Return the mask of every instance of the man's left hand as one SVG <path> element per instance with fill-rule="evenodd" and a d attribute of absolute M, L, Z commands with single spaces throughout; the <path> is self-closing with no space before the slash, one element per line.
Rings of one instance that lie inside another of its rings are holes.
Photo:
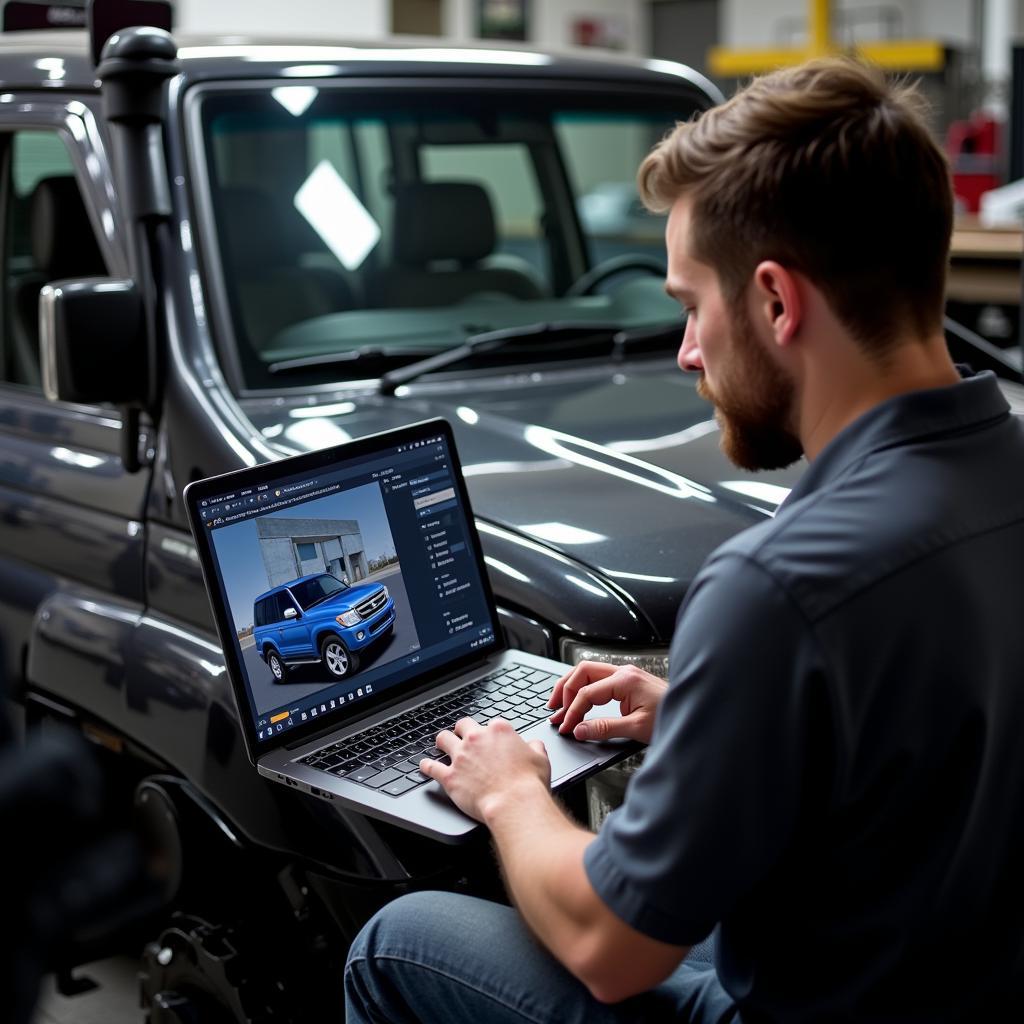
<path fill-rule="evenodd" d="M 522 786 L 540 783 L 546 793 L 550 786 L 550 765 L 543 742 L 536 740 L 526 743 L 507 721 L 496 719 L 486 726 L 482 726 L 470 718 L 462 718 L 454 725 L 453 730 L 444 730 L 436 737 L 436 746 L 450 757 L 451 764 L 447 765 L 428 759 L 421 761 L 419 770 L 440 783 L 454 802 L 463 812 L 479 821 L 484 821 L 487 803 Z"/>

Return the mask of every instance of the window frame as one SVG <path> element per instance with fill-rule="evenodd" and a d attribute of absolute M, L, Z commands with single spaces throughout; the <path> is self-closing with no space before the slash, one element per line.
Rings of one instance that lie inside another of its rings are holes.
<path fill-rule="evenodd" d="M 84 99 L 63 97 L 50 101 L 32 95 L 19 102 L 0 104 L 0 149 L 3 177 L 0 183 L 0 231 L 5 242 L 0 249 L 0 274 L 4 277 L 2 316 L 8 318 L 6 276 L 8 214 L 12 177 L 11 158 L 13 137 L 22 132 L 52 132 L 65 146 L 99 247 L 111 277 L 131 277 L 124 241 L 124 233 L 113 187 L 112 169 L 98 119 Z M 48 401 L 39 388 L 0 378 L 0 395 L 30 399 L 36 398 L 48 407 L 58 406 L 72 409 L 82 415 L 93 415 L 108 422 L 114 417 L 120 426 L 121 412 L 109 406 Z"/>

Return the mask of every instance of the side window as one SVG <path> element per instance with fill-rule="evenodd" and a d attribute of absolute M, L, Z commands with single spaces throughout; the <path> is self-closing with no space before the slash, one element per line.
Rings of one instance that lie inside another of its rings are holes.
<path fill-rule="evenodd" d="M 51 281 L 64 278 L 106 275 L 107 271 L 76 179 L 71 156 L 63 139 L 55 131 L 27 130 L 7 135 L 3 208 L 3 302 L 0 380 L 39 390 L 38 299 L 41 287 Z"/>
<path fill-rule="evenodd" d="M 257 628 L 264 626 L 266 623 L 266 599 L 262 599 L 256 603 L 254 610 L 254 627 Z"/>

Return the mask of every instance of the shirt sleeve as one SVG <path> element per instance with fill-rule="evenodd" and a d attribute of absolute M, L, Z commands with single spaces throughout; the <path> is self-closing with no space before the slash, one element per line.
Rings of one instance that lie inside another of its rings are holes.
<path fill-rule="evenodd" d="M 707 936 L 777 863 L 794 833 L 805 802 L 816 730 L 819 742 L 827 702 L 824 667 L 812 630 L 792 600 L 765 569 L 743 554 L 714 555 L 695 581 L 680 612 L 670 654 L 670 689 L 664 697 L 646 759 L 629 783 L 623 805 L 611 814 L 585 854 L 586 873 L 599 896 L 624 921 L 655 940 L 689 946 Z"/>

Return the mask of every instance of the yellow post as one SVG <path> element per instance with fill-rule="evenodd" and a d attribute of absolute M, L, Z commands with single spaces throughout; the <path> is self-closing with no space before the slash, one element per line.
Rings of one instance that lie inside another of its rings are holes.
<path fill-rule="evenodd" d="M 708 62 L 711 73 L 723 77 L 740 77 L 802 62 L 810 57 L 823 55 L 840 50 L 837 42 L 831 38 L 832 0 L 807 0 L 808 18 L 808 39 L 806 47 L 788 48 L 740 49 L 713 47 L 708 53 Z M 937 40 L 893 40 L 863 43 L 855 47 L 856 52 L 888 69 L 898 70 L 940 71 L 945 64 L 945 48 Z"/>
<path fill-rule="evenodd" d="M 825 55 L 832 49 L 831 32 L 831 5 L 830 0 L 811 0 L 809 7 L 809 36 L 808 45 L 811 54 L 816 56 Z"/>

